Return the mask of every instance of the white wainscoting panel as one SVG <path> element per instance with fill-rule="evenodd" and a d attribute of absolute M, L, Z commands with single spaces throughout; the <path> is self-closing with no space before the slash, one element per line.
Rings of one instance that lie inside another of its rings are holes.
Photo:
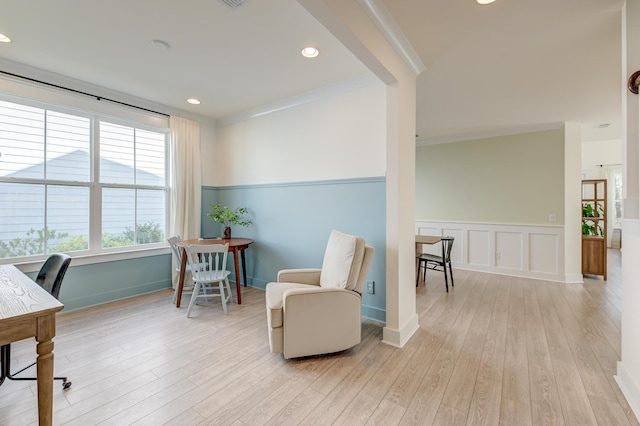
<path fill-rule="evenodd" d="M 558 251 L 559 241 L 557 235 L 541 234 L 532 233 L 529 237 L 530 265 L 530 270 L 535 273 L 558 274 L 559 270 L 559 261 L 560 254 Z"/>
<path fill-rule="evenodd" d="M 491 236 L 490 231 L 474 229 L 467 229 L 467 241 L 468 241 L 466 253 L 467 253 L 467 263 L 471 265 L 487 267 L 490 266 L 491 240 Z"/>
<path fill-rule="evenodd" d="M 511 232 L 495 231 L 496 243 L 496 248 L 495 253 L 496 259 L 495 263 L 497 267 L 502 268 L 519 270 L 523 270 L 523 246 L 522 242 L 523 238 L 523 234 L 518 232 Z"/>
<path fill-rule="evenodd" d="M 564 282 L 564 228 L 560 226 L 545 226 L 442 222 L 428 221 L 416 221 L 416 234 L 426 235 L 451 236 L 455 238 L 452 254 L 452 265 L 456 268 Z M 424 245 L 423 252 L 441 254 L 441 246 L 438 244 L 431 246 Z"/>

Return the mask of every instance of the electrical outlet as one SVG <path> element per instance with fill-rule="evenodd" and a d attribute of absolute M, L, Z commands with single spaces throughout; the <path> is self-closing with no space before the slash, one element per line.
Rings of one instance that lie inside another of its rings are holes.
<path fill-rule="evenodd" d="M 370 280 L 369 280 L 367 281 L 366 282 L 366 287 L 367 293 L 372 294 L 374 294 L 375 288 L 374 283 L 375 285 L 374 281 Z"/>

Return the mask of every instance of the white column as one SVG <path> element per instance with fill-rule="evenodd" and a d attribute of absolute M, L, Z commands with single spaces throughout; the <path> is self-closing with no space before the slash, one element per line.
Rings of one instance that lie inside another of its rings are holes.
<path fill-rule="evenodd" d="M 622 233 L 622 317 L 621 360 L 618 364 L 616 380 L 635 414 L 640 420 L 640 324 L 640 263 L 640 226 L 638 201 L 640 192 L 639 165 L 640 101 L 639 96 L 628 92 L 626 81 L 632 73 L 640 69 L 640 0 L 627 0 L 623 12 L 623 62 L 622 66 L 623 100 L 623 154 L 624 174 L 623 181 L 625 186 L 624 199 L 624 215 Z"/>
<path fill-rule="evenodd" d="M 418 327 L 415 298 L 414 264 L 415 189 L 415 133 L 416 111 L 416 74 L 398 54 L 358 2 L 339 0 L 297 0 L 302 5 L 355 55 L 387 86 L 387 112 L 386 207 L 386 326 L 383 331 L 383 342 L 400 347 L 404 345 Z"/>
<path fill-rule="evenodd" d="M 576 123 L 565 123 L 564 148 L 565 157 L 564 162 L 565 175 L 564 180 L 564 215 L 565 219 L 564 228 L 564 276 L 566 282 L 579 283 L 583 282 L 581 270 L 581 192 L 581 126 Z"/>
<path fill-rule="evenodd" d="M 386 176 L 387 212 L 386 237 L 387 241 L 386 278 L 387 285 L 386 316 L 386 325 L 383 331 L 383 342 L 401 348 L 418 328 L 418 316 L 416 312 L 415 279 L 415 128 L 415 83 L 411 88 L 404 87 L 405 91 L 393 86 L 387 86 L 387 172 Z"/>

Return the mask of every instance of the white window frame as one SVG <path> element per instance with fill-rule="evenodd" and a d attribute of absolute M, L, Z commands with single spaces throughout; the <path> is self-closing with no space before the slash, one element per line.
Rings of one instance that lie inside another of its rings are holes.
<path fill-rule="evenodd" d="M 95 111 L 90 111 L 49 102 L 42 101 L 0 92 L 0 99 L 9 102 L 86 118 L 91 121 L 91 133 L 90 156 L 91 160 L 89 182 L 79 182 L 42 179 L 28 179 L 0 178 L 0 182 L 9 182 L 16 183 L 25 182 L 39 184 L 88 187 L 90 192 L 89 211 L 89 250 L 71 252 L 74 266 L 86 264 L 100 263 L 170 253 L 166 240 L 156 243 L 123 247 L 102 248 L 102 188 L 159 189 L 159 186 L 127 184 L 108 184 L 102 183 L 98 180 L 100 163 L 99 148 L 100 120 L 115 124 L 165 134 L 165 140 L 165 210 L 164 227 L 165 237 L 168 237 L 171 213 L 170 208 L 170 131 L 167 120 L 167 127 L 158 127 L 142 122 L 121 118 Z M 48 255 L 38 255 L 34 256 L 0 259 L 0 264 L 12 264 L 19 265 L 24 272 L 37 271 Z M 159 120 L 148 120 L 156 122 Z"/>

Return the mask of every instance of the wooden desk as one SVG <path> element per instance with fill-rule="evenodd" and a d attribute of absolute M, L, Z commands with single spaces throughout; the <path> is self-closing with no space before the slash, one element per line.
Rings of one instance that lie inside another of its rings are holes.
<path fill-rule="evenodd" d="M 54 370 L 53 339 L 55 335 L 55 313 L 65 308 L 58 300 L 12 265 L 1 265 L 0 270 L 0 346 L 35 336 L 37 342 L 37 385 L 39 426 L 51 425 L 53 414 L 53 374 Z"/>
<path fill-rule="evenodd" d="M 441 241 L 443 239 L 437 236 L 419 235 L 415 235 L 415 242 L 416 258 L 422 254 L 422 245 L 425 244 L 433 245 Z M 417 265 L 417 259 L 416 262 Z"/>
<path fill-rule="evenodd" d="M 241 304 L 241 290 L 239 274 L 238 255 L 240 251 L 242 265 L 242 269 L 245 287 L 247 286 L 246 269 L 246 263 L 244 250 L 248 248 L 254 241 L 250 239 L 240 238 L 232 238 L 230 239 L 196 239 L 179 241 L 176 245 L 182 249 L 182 251 L 178 289 L 178 293 L 176 303 L 176 307 L 180 307 L 182 293 L 184 285 L 184 274 L 186 269 L 187 257 L 185 247 L 189 245 L 200 244 L 229 244 L 228 251 L 233 253 L 238 304 Z"/>

